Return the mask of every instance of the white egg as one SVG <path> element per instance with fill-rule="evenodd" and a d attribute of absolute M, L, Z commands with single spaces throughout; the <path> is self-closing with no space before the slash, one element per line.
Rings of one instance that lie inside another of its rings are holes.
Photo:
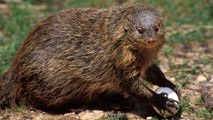
<path fill-rule="evenodd" d="M 174 115 L 178 112 L 179 108 L 180 104 L 179 106 L 179 98 L 177 94 L 171 89 L 167 87 L 161 87 L 159 88 L 155 91 L 155 92 L 159 94 L 163 93 L 167 93 L 168 97 L 169 98 L 174 100 L 178 102 L 177 104 L 178 108 L 178 109 L 171 109 L 172 113 L 168 111 L 163 110 L 159 110 L 159 109 L 153 106 L 154 110 L 160 115 L 164 117 L 169 117 Z"/>

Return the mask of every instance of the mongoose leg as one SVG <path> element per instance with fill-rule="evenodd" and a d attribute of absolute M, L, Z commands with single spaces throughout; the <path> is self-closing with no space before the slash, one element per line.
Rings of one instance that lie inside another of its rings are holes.
<path fill-rule="evenodd" d="M 148 68 L 145 73 L 145 79 L 150 82 L 154 85 L 157 85 L 161 87 L 168 87 L 172 89 L 177 92 L 180 97 L 180 92 L 178 88 L 170 81 L 166 78 L 164 74 L 159 67 L 155 64 L 154 64 Z"/>
<path fill-rule="evenodd" d="M 168 97 L 164 95 L 166 94 L 158 94 L 153 91 L 147 87 L 143 84 L 143 80 L 142 82 L 138 77 L 138 79 L 134 79 L 134 83 L 133 81 L 129 82 L 128 87 L 127 85 L 126 87 L 127 83 L 124 87 L 125 90 L 128 91 L 129 94 L 132 95 L 142 101 L 146 101 L 150 103 L 152 105 L 156 107 L 161 110 L 171 111 L 171 109 L 176 108 L 178 109 L 178 107 L 176 103 L 177 102 L 171 99 L 167 98 Z"/>

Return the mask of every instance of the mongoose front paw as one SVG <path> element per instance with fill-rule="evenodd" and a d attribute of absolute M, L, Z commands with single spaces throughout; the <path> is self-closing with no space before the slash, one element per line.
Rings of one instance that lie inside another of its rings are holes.
<path fill-rule="evenodd" d="M 158 100 L 156 100 L 156 102 L 154 106 L 155 110 L 157 110 L 158 113 L 164 117 L 167 117 L 172 116 L 176 114 L 179 108 L 179 102 L 175 100 L 168 98 L 168 97 L 167 93 L 160 93 L 162 94 L 158 94 Z"/>

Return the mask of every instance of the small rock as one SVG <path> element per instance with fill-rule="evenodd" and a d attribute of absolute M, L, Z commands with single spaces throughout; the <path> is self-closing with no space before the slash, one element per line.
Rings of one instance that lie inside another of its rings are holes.
<path fill-rule="evenodd" d="M 103 111 L 97 110 L 95 110 L 93 111 L 96 117 L 96 119 L 100 119 L 104 117 L 105 113 Z"/>
<path fill-rule="evenodd" d="M 72 116 L 77 114 L 71 113 L 67 113 L 63 115 L 66 116 Z"/>
<path fill-rule="evenodd" d="M 159 65 L 159 66 L 161 69 L 163 73 L 164 73 L 168 72 L 168 66 L 164 65 Z"/>
<path fill-rule="evenodd" d="M 104 116 L 104 112 L 103 111 L 95 110 L 91 112 L 88 111 L 79 113 L 79 116 L 81 120 L 98 120 L 103 118 Z"/>
<path fill-rule="evenodd" d="M 128 120 L 140 120 L 142 118 L 139 116 L 134 114 L 128 113 L 126 115 Z"/>
<path fill-rule="evenodd" d="M 185 62 L 185 60 L 180 58 L 178 58 L 174 59 L 175 66 L 176 65 L 183 65 Z"/>
<path fill-rule="evenodd" d="M 195 85 L 193 82 L 192 84 L 188 84 L 187 87 L 188 88 L 193 89 L 191 90 L 196 90 L 200 89 L 200 86 L 199 85 L 195 83 Z"/>
<path fill-rule="evenodd" d="M 147 117 L 146 120 L 152 120 L 152 117 Z"/>
<path fill-rule="evenodd" d="M 208 79 L 203 75 L 199 75 L 196 80 L 200 82 L 206 81 Z"/>
<path fill-rule="evenodd" d="M 169 79 L 170 81 L 175 82 L 175 78 L 173 77 Z"/>

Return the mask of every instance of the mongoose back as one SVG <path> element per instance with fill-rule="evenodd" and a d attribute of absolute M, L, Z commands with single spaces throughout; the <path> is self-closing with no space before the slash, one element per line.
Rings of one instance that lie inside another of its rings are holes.
<path fill-rule="evenodd" d="M 89 103 L 102 93 L 118 93 L 122 94 L 124 92 L 140 100 L 147 101 L 152 105 L 164 110 L 176 107 L 175 101 L 168 99 L 165 95 L 157 94 L 144 85 L 143 80 L 147 80 L 154 84 L 161 86 L 166 86 L 176 90 L 175 85 L 166 79 L 160 69 L 155 63 L 159 51 L 165 42 L 164 36 L 165 32 L 163 14 L 152 7 L 140 4 L 130 4 L 106 9 L 76 9 L 65 10 L 49 17 L 36 25 L 23 42 L 19 49 L 9 70 L 0 77 L 0 108 L 11 107 L 15 105 L 21 105 L 28 106 L 46 111 L 53 111 L 64 108 L 72 104 L 83 103 Z"/>

